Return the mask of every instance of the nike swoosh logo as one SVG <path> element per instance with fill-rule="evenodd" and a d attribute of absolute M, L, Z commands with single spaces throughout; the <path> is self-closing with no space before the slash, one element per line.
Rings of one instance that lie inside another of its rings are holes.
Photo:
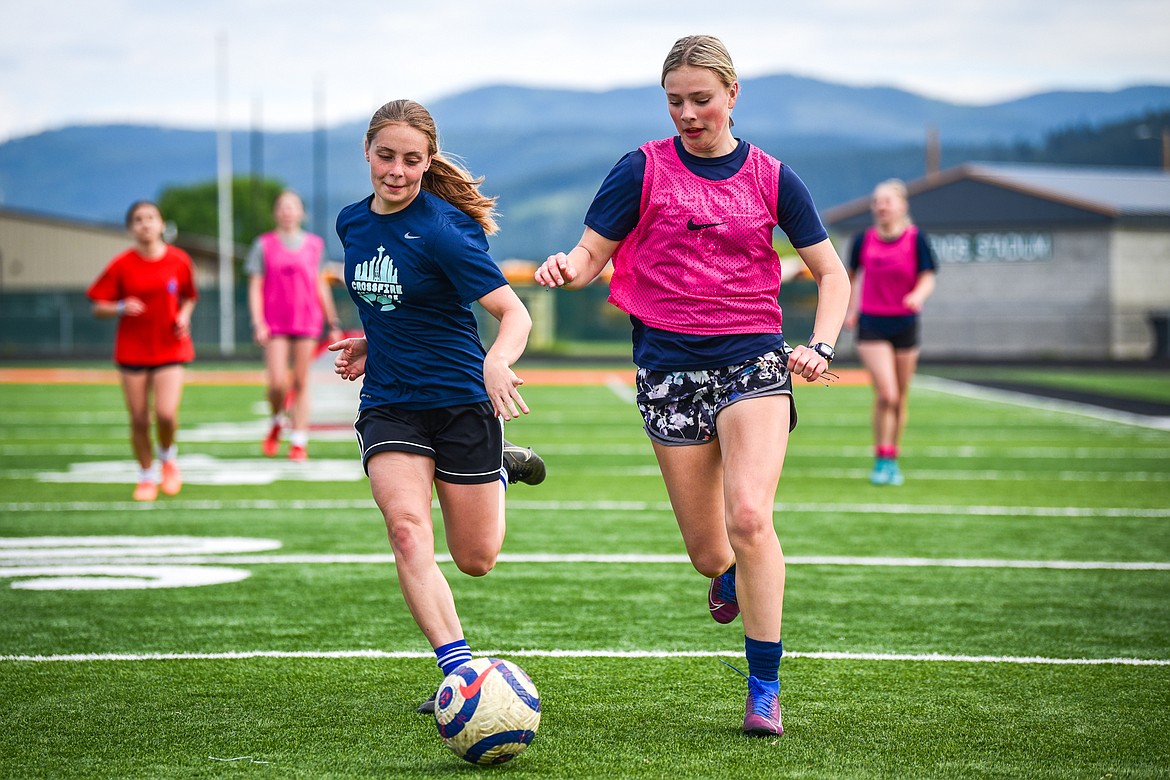
<path fill-rule="evenodd" d="M 421 238 L 420 236 L 414 235 L 409 232 L 404 234 L 404 238 L 408 240 L 413 240 Z"/>
<path fill-rule="evenodd" d="M 705 223 L 695 223 L 693 218 L 688 220 L 686 229 L 694 231 L 701 230 L 707 228 L 726 224 L 725 222 Z"/>
<path fill-rule="evenodd" d="M 475 680 L 469 685 L 460 684 L 460 694 L 465 700 L 473 698 L 478 695 L 479 691 L 487 676 L 498 666 L 502 663 L 502 660 L 495 660 L 489 667 L 479 674 Z"/>

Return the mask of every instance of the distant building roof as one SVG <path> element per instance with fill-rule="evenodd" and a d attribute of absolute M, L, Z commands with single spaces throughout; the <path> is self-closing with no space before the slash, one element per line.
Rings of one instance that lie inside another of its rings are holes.
<path fill-rule="evenodd" d="M 987 203 L 988 187 L 1017 196 L 1013 201 L 1012 216 L 1022 219 L 1033 217 L 1067 220 L 1078 211 L 1086 219 L 1140 221 L 1153 218 L 1159 222 L 1170 217 L 1170 172 L 1141 168 L 1106 168 L 1059 165 L 988 163 L 977 162 L 964 164 L 908 183 L 912 211 L 920 222 L 924 214 L 920 204 L 936 191 L 963 185 L 963 199 L 972 212 L 965 217 L 977 221 L 980 215 L 998 211 Z M 825 222 L 838 229 L 853 229 L 869 222 L 869 195 L 826 210 Z M 1029 209 L 1020 197 L 1047 202 L 1047 208 Z M 936 208 L 930 208 L 932 218 L 950 221 Z"/>
<path fill-rule="evenodd" d="M 977 163 L 968 166 L 971 177 L 979 177 L 1057 199 L 1080 201 L 1086 205 L 1092 204 L 1120 215 L 1170 214 L 1170 174 L 1159 170 L 1136 168 L 1100 168 L 1069 166 L 1020 165 L 988 163 Z"/>

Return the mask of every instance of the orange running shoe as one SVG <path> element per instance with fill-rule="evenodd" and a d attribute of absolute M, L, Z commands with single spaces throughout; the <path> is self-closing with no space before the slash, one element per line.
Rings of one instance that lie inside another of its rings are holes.
<path fill-rule="evenodd" d="M 289 459 L 295 462 L 303 462 L 308 460 L 307 448 L 300 445 L 292 445 L 289 450 Z"/>
<path fill-rule="evenodd" d="M 282 426 L 280 421 L 274 422 L 268 435 L 262 444 L 262 451 L 264 456 L 269 457 L 275 457 L 279 451 L 281 438 Z"/>
<path fill-rule="evenodd" d="M 148 502 L 152 502 L 156 500 L 158 495 L 158 487 L 156 483 L 150 480 L 145 480 L 138 483 L 133 493 L 133 498 L 135 501 Z"/>
<path fill-rule="evenodd" d="M 182 481 L 180 471 L 175 461 L 171 460 L 162 462 L 162 472 L 161 489 L 162 493 L 171 496 L 178 494 L 182 487 Z"/>

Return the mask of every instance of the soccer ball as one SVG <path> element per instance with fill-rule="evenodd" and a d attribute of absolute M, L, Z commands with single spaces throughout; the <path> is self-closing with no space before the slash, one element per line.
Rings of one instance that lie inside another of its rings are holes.
<path fill-rule="evenodd" d="M 541 716 L 539 695 L 530 677 L 518 665 L 503 659 L 486 658 L 473 660 L 459 667 L 443 680 L 436 697 L 435 718 L 438 731 L 447 747 L 466 761 L 479 764 L 499 764 L 510 760 L 527 748 L 537 732 Z"/>

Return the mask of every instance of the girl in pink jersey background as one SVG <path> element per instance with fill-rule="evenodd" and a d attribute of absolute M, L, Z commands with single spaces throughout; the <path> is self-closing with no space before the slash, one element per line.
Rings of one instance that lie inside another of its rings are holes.
<path fill-rule="evenodd" d="M 852 294 L 845 326 L 857 329 L 857 351 L 874 387 L 873 431 L 875 446 L 875 464 L 869 480 L 876 485 L 902 485 L 904 478 L 897 461 L 907 418 L 908 391 L 919 358 L 919 313 L 935 286 L 936 262 L 925 236 L 910 219 L 907 186 L 899 180 L 892 179 L 881 183 L 874 190 L 871 207 L 875 224 L 854 238 L 850 255 Z"/>
<path fill-rule="evenodd" d="M 289 458 L 296 461 L 306 461 L 310 407 L 308 380 L 309 370 L 316 353 L 323 324 L 328 323 L 330 342 L 343 338 L 334 302 L 322 270 L 324 239 L 301 229 L 305 210 L 296 192 L 285 191 L 278 196 L 274 204 L 275 230 L 258 236 L 249 253 L 245 267 L 249 276 L 249 302 L 255 342 L 266 350 L 267 399 L 272 413 L 271 430 L 262 445 L 263 454 L 272 458 L 278 453 L 283 428 L 291 423 Z M 291 422 L 286 414 L 286 407 L 291 407 Z"/>
<path fill-rule="evenodd" d="M 731 113 L 740 94 L 737 77 L 726 47 L 712 36 L 691 36 L 677 41 L 663 64 L 662 83 L 677 137 L 647 143 L 615 164 L 590 207 L 583 236 L 570 252 L 551 255 L 535 273 L 536 282 L 551 288 L 589 285 L 612 259 L 611 302 L 631 316 L 640 408 L 691 563 L 709 579 L 708 608 L 716 622 L 729 623 L 742 613 L 748 684 L 743 732 L 757 737 L 784 733 L 778 698 L 785 563 L 773 518 L 773 505 L 795 413 L 791 374 L 814 382 L 826 374 L 849 298 L 848 277 L 801 180 L 778 160 L 731 134 Z M 771 240 L 775 226 L 782 227 L 818 285 L 818 309 L 808 346 L 785 344 L 778 296 L 782 270 Z"/>

